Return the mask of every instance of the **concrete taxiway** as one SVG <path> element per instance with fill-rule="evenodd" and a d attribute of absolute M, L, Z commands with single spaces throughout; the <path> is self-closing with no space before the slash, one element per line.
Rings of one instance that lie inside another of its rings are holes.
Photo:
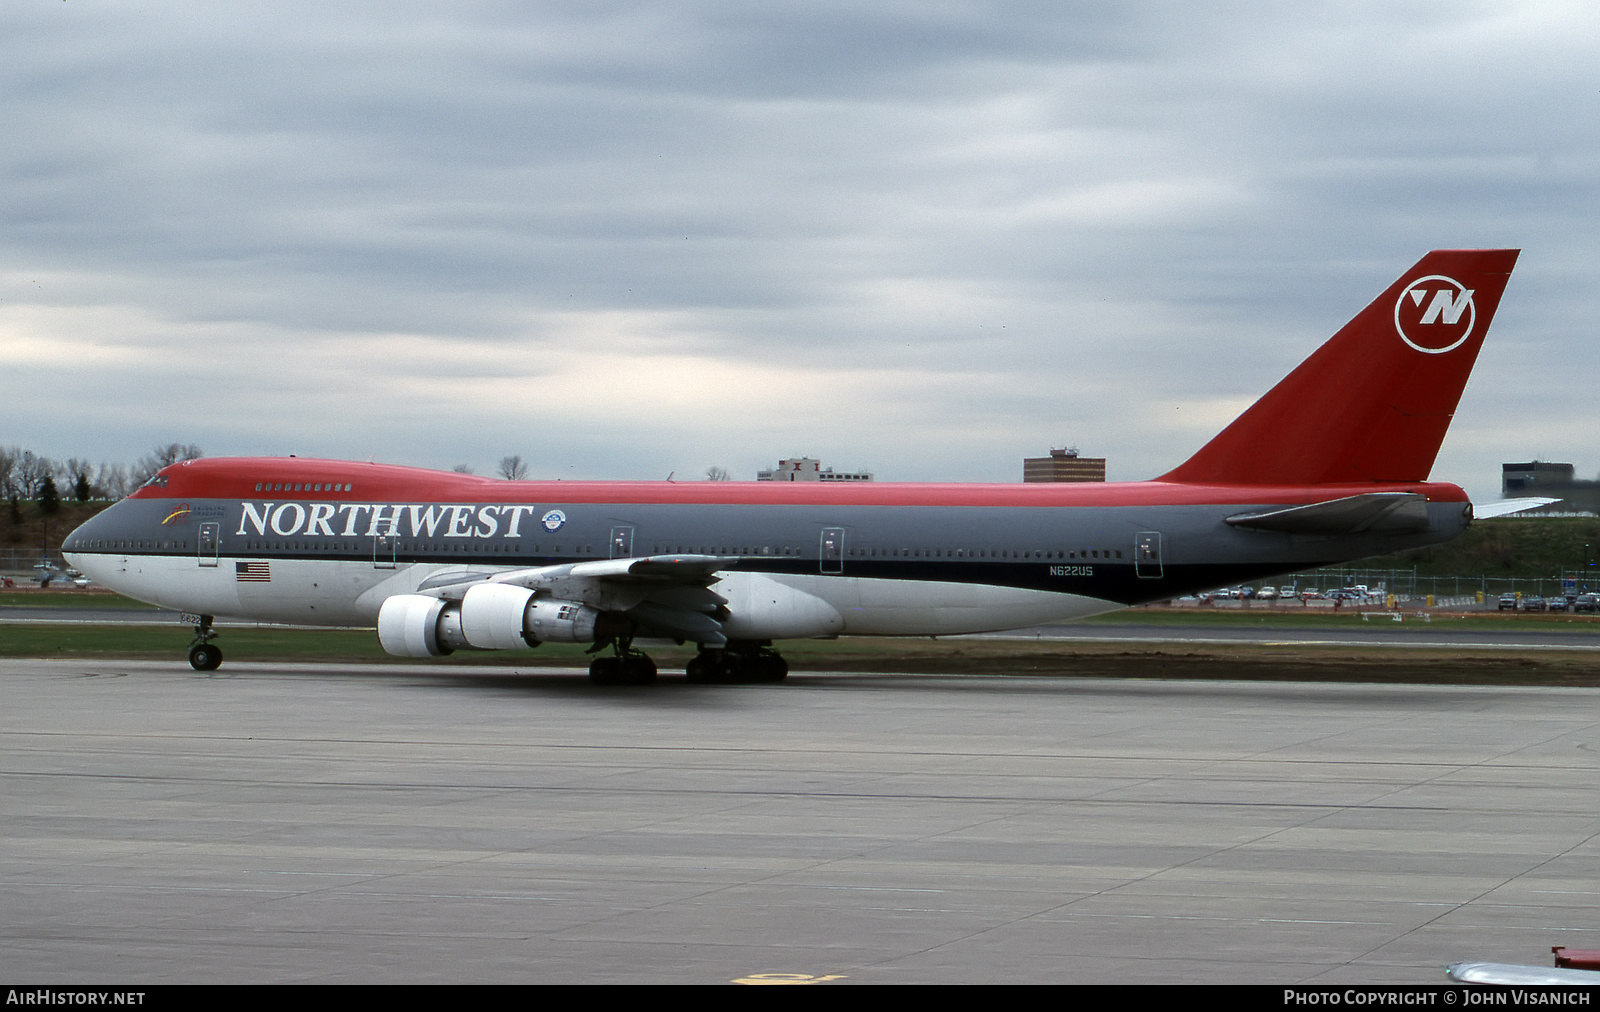
<path fill-rule="evenodd" d="M 0 967 L 28 984 L 207 982 L 715 982 L 819 978 L 829 983 L 1088 982 L 1441 983 L 1448 962 L 1544 963 L 1552 946 L 1600 947 L 1600 690 L 804 674 L 778 686 L 593 687 L 580 675 L 530 670 L 233 663 L 208 676 L 172 662 L 0 661 Z"/>

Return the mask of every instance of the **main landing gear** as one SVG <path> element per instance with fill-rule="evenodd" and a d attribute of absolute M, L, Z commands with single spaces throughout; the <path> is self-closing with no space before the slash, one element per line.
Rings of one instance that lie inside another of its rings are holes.
<path fill-rule="evenodd" d="M 723 684 L 777 682 L 785 679 L 788 673 L 787 661 L 765 644 L 731 643 L 724 649 L 702 649 L 686 666 L 687 679 L 693 683 Z"/>
<path fill-rule="evenodd" d="M 692 683 L 709 684 L 739 684 L 780 682 L 788 675 L 788 663 L 766 643 L 736 642 L 721 648 L 703 648 L 686 666 L 687 680 Z M 639 685 L 652 683 L 657 678 L 657 667 L 649 656 L 632 648 L 632 635 L 614 637 L 607 645 L 612 648 L 612 656 L 596 657 L 590 664 L 589 674 L 592 681 L 602 685 Z"/>
<path fill-rule="evenodd" d="M 609 685 L 639 685 L 651 683 L 657 678 L 657 666 L 647 654 L 630 649 L 615 656 L 597 658 L 590 663 L 589 676 L 596 684 Z"/>
<path fill-rule="evenodd" d="M 594 683 L 604 685 L 640 685 L 652 683 L 657 678 L 657 667 L 648 655 L 631 647 L 633 637 L 631 632 L 614 638 L 609 643 L 613 650 L 613 656 L 596 658 L 590 663 L 589 676 Z M 603 644 L 597 644 L 595 648 L 603 648 Z"/>
<path fill-rule="evenodd" d="M 189 654 L 189 662 L 196 671 L 214 671 L 221 665 L 223 657 L 222 650 L 209 642 L 218 635 L 212 627 L 213 616 L 207 615 L 196 616 L 195 636 L 190 645 Z"/>

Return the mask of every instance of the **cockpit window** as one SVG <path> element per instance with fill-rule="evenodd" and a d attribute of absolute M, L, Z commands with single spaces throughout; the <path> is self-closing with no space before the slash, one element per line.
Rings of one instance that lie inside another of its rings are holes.
<path fill-rule="evenodd" d="M 150 478 L 141 488 L 155 487 L 159 487 L 163 488 L 167 486 L 168 480 L 167 476 L 158 474 Z"/>

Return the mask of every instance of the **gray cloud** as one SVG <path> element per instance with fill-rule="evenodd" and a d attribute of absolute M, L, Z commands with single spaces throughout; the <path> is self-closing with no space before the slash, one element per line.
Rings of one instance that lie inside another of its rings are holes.
<path fill-rule="evenodd" d="M 1022 456 L 1068 440 L 1111 457 L 1113 477 L 1146 477 L 1176 464 L 1430 247 L 1513 245 L 1527 250 L 1436 474 L 1490 495 L 1500 460 L 1540 454 L 1595 471 L 1593 424 L 1561 413 L 1590 399 L 1600 363 L 1587 331 L 1595 242 L 1600 16 L 1581 3 L 1375 4 L 897 4 L 570 3 L 164 5 L 141 11 L 76 2 L 0 13 L 0 130 L 0 363 L 12 380 L 1 436 L 51 454 L 133 458 L 158 441 L 195 441 L 213 453 L 294 452 L 449 466 L 521 453 L 550 476 L 652 477 L 722 464 L 743 477 L 780 455 L 804 452 L 894 478 L 1015 480 Z"/>

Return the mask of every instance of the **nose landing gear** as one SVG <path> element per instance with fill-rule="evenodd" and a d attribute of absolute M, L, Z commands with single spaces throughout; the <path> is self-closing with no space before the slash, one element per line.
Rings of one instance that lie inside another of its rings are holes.
<path fill-rule="evenodd" d="M 209 642 L 218 635 L 212 627 L 213 615 L 199 615 L 187 617 L 195 619 L 195 637 L 190 643 L 189 662 L 196 671 L 215 671 L 223 661 L 222 650 Z"/>

